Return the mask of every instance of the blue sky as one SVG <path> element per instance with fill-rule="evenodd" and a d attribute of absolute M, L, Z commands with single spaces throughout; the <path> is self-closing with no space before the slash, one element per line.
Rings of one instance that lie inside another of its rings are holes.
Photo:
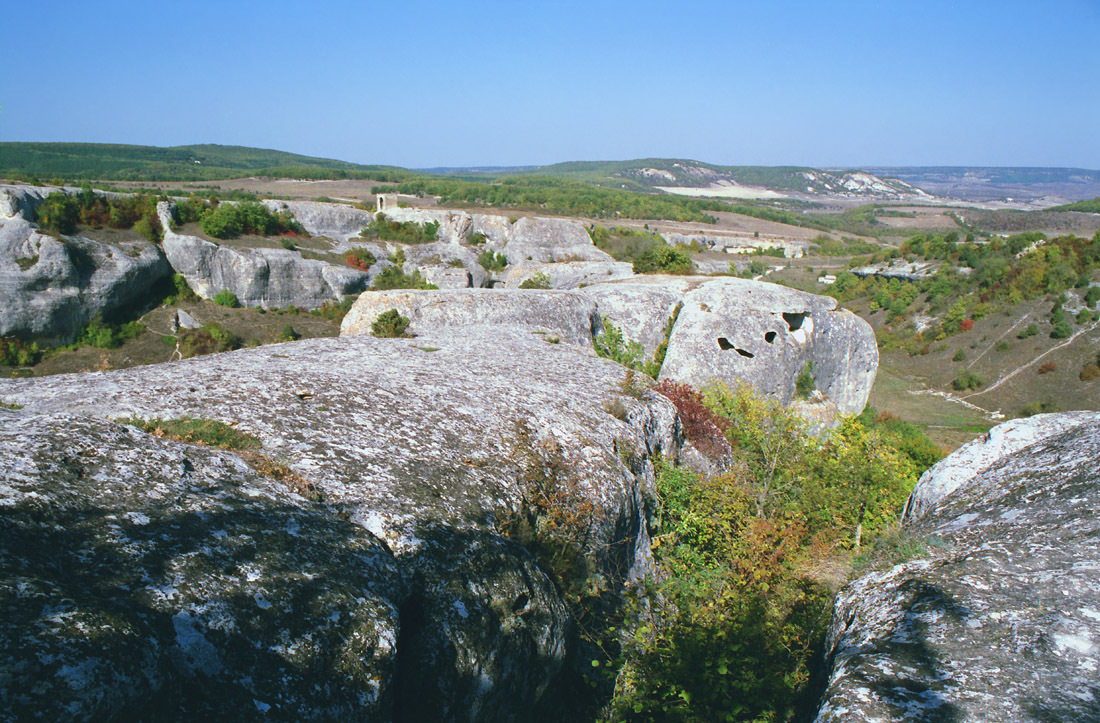
<path fill-rule="evenodd" d="M 360 162 L 411 166 L 530 165 L 572 160 L 684 157 L 726 164 L 777 165 L 1011 165 L 1100 167 L 1100 0 L 998 1 L 666 1 L 350 2 L 39 2 L 4 7 L 6 69 L 0 78 L 0 140 L 105 142 L 171 145 L 206 142 L 264 147 Z"/>

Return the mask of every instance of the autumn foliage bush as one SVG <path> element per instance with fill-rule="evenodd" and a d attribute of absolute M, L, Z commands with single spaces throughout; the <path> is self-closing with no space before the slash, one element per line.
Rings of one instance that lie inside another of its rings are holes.
<path fill-rule="evenodd" d="M 729 453 L 730 447 L 724 435 L 724 431 L 729 425 L 728 421 L 714 414 L 704 403 L 702 394 L 688 385 L 676 383 L 666 379 L 655 386 L 654 390 L 668 398 L 677 408 L 685 437 L 701 451 L 709 455 L 719 456 Z"/>

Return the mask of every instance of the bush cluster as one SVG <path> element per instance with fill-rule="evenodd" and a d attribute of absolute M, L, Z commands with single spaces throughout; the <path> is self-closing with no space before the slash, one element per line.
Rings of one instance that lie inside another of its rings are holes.
<path fill-rule="evenodd" d="M 438 240 L 439 223 L 435 221 L 424 224 L 413 222 L 398 222 L 389 220 L 384 213 L 379 212 L 371 223 L 362 230 L 361 237 L 369 238 L 408 244 L 418 244 L 431 243 Z"/>
<path fill-rule="evenodd" d="M 371 334 L 376 337 L 381 338 L 399 338 L 408 336 L 407 331 L 410 321 L 407 317 L 402 316 L 396 309 L 390 309 L 380 314 L 372 323 L 371 328 Z"/>
<path fill-rule="evenodd" d="M 199 224 L 204 233 L 214 238 L 229 239 L 243 235 L 274 236 L 278 235 L 299 236 L 307 236 L 306 232 L 289 211 L 281 211 L 274 213 L 258 202 L 246 201 L 238 203 L 221 203 L 200 213 Z"/>
<path fill-rule="evenodd" d="M 64 235 L 75 233 L 78 224 L 94 228 L 108 227 L 118 229 L 133 229 L 150 241 L 157 242 L 163 237 L 163 230 L 156 212 L 157 199 L 151 195 L 141 194 L 108 198 L 93 191 L 90 186 L 85 186 L 80 192 L 74 195 L 58 192 L 49 194 L 35 209 L 35 220 L 41 228 Z"/>

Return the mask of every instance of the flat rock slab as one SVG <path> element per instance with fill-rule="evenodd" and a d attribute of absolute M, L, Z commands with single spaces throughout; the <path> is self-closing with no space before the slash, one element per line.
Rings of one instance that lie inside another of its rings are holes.
<path fill-rule="evenodd" d="M 641 390 L 623 391 L 624 369 L 570 344 L 552 344 L 527 330 L 472 326 L 437 330 L 411 339 L 378 339 L 368 336 L 308 340 L 119 371 L 18 380 L 0 380 L 0 401 L 25 406 L 24 414 L 76 413 L 99 418 L 176 418 L 186 416 L 217 419 L 260 438 L 263 453 L 312 481 L 324 496 L 321 504 L 386 544 L 411 592 L 398 603 L 398 663 L 393 684 L 378 691 L 415 719 L 502 720 L 520 717 L 542 694 L 549 694 L 569 653 L 570 618 L 558 590 L 525 549 L 502 534 L 504 521 L 530 512 L 532 485 L 551 484 L 572 509 L 582 510 L 584 553 L 597 568 L 639 575 L 649 571 L 649 542 L 646 519 L 654 497 L 652 456 L 678 454 L 679 431 L 674 408 L 666 398 Z M 173 474 L 190 474 L 178 465 Z"/>
<path fill-rule="evenodd" d="M 383 313 L 391 309 L 410 319 L 409 334 L 426 334 L 442 329 L 487 325 L 505 328 L 524 329 L 547 340 L 557 339 L 562 342 L 591 349 L 593 336 L 599 322 L 594 301 L 580 294 L 567 291 L 463 289 L 442 289 L 425 291 L 385 291 L 362 294 L 356 301 L 342 323 L 341 336 L 370 334 L 373 322 Z"/>
<path fill-rule="evenodd" d="M 906 524 L 907 532 L 936 541 L 921 558 L 859 579 L 840 593 L 828 644 L 828 685 L 817 721 L 1094 721 L 1100 712 L 1100 470 L 1100 414 L 1090 413 L 1091 420 L 1077 422 L 1024 446 L 1009 448 L 997 459 L 982 458 L 962 449 L 958 455 L 972 460 L 977 472 L 925 507 L 919 519 Z M 953 475 L 951 464 L 939 469 Z"/>
<path fill-rule="evenodd" d="M 386 547 L 360 527 L 340 518 L 332 508 L 310 504 L 274 481 L 256 474 L 234 454 L 161 440 L 130 427 L 85 417 L 0 410 L 0 685 L 0 718 L 7 720 L 260 719 L 382 719 L 391 716 L 399 604 L 407 595 L 407 584 Z"/>

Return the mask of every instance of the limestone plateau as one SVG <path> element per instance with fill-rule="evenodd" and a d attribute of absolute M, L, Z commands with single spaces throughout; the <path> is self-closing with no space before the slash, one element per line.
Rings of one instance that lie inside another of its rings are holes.
<path fill-rule="evenodd" d="M 870 327 L 830 299 L 759 282 L 711 276 L 635 276 L 594 247 L 583 223 L 438 211 L 439 237 L 394 261 L 380 243 L 368 272 L 283 249 L 234 247 L 171 231 L 169 202 L 163 202 L 164 241 L 119 243 L 43 233 L 31 220 L 41 189 L 0 189 L 0 334 L 64 342 L 98 314 L 137 303 L 155 282 L 177 272 L 204 298 L 229 289 L 246 305 L 311 307 L 367 289 L 388 264 L 423 274 L 438 290 L 369 291 L 358 296 L 336 339 L 310 339 L 115 371 L 0 381 L 0 720 L 559 720 L 571 717 L 570 672 L 586 664 L 568 600 L 536 556 L 509 531 L 531 515 L 538 496 L 553 493 L 561 512 L 583 521 L 574 543 L 613 607 L 662 574 L 651 553 L 656 460 L 678 462 L 693 454 L 672 401 L 592 348 L 606 319 L 651 356 L 666 346 L 659 379 L 688 383 L 745 380 L 766 396 L 794 404 L 821 429 L 865 406 L 879 358 Z M 918 558 L 853 581 L 836 598 L 818 720 L 1097 720 L 1100 716 L 1099 508 L 1100 413 L 1068 413 L 1006 423 L 942 461 L 923 476 L 905 509 L 904 527 L 937 542 Z M 258 441 L 269 469 L 265 473 L 248 454 L 191 445 L 117 421 L 212 419 Z M 355 240 L 371 214 L 338 204 L 268 201 L 340 249 L 370 246 Z M 465 242 L 472 233 L 516 263 L 489 272 Z M 408 318 L 407 337 L 375 338 L 370 327 L 390 309 Z M 795 377 L 812 367 L 816 393 L 795 401 Z M 514 288 L 535 273 L 546 273 L 551 289 Z"/>

